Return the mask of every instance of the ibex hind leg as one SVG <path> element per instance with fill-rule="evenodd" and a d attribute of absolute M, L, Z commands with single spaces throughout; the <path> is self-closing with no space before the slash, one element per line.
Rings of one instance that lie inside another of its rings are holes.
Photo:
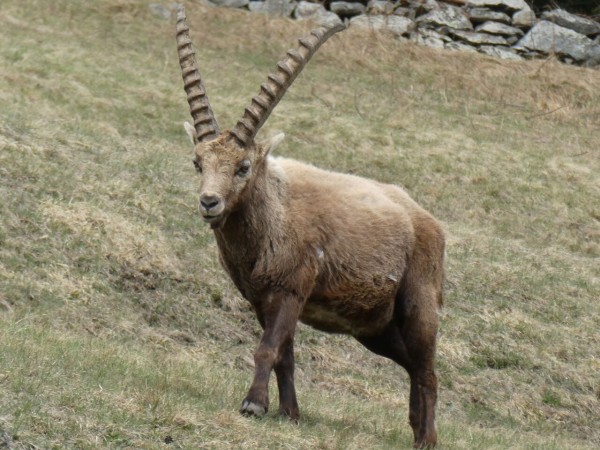
<path fill-rule="evenodd" d="M 418 441 L 418 436 L 420 435 L 421 399 L 414 376 L 413 363 L 406 346 L 400 329 L 396 321 L 391 321 L 380 334 L 368 336 L 356 336 L 357 340 L 372 352 L 381 356 L 391 359 L 406 369 L 411 378 L 411 385 L 409 415 L 409 420 L 414 433 L 414 439 L 415 445 Z"/>
<path fill-rule="evenodd" d="M 437 438 L 434 421 L 435 417 L 435 406 L 437 398 L 437 380 L 434 370 L 436 339 L 438 325 L 437 306 L 437 298 L 434 298 L 433 309 L 424 306 L 431 302 L 431 298 L 422 298 L 421 295 L 430 295 L 413 292 L 410 300 L 406 301 L 403 295 L 398 295 L 396 317 L 384 329 L 380 334 L 369 336 L 356 336 L 357 340 L 371 351 L 394 361 L 406 369 L 410 377 L 411 384 L 409 406 L 409 422 L 413 431 L 415 448 L 433 448 L 436 444 Z M 416 303 L 420 303 L 420 307 L 405 308 Z"/>
<path fill-rule="evenodd" d="M 413 430 L 415 448 L 432 448 L 436 445 L 437 437 L 435 426 L 435 410 L 437 399 L 437 377 L 434 370 L 437 334 L 439 323 L 438 313 L 440 294 L 440 287 L 438 283 L 420 284 L 412 284 L 408 283 L 398 296 L 395 320 L 403 342 L 409 364 L 405 366 L 410 376 L 411 384 L 409 407 L 409 421 Z"/>

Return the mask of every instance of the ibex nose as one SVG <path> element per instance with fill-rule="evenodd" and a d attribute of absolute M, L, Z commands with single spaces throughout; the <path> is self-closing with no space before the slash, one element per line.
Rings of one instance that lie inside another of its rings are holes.
<path fill-rule="evenodd" d="M 214 194 L 201 194 L 200 199 L 201 209 L 205 212 L 209 212 L 214 209 L 218 207 L 221 202 L 220 198 Z"/>

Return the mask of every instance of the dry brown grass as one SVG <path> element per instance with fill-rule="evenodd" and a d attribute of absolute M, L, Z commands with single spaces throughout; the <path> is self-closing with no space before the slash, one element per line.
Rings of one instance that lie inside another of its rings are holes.
<path fill-rule="evenodd" d="M 411 440 L 406 420 L 408 381 L 403 371 L 342 336 L 326 336 L 301 325 L 298 337 L 298 387 L 304 422 L 297 428 L 270 416 L 261 422 L 245 419 L 235 413 L 252 371 L 252 351 L 260 332 L 252 313 L 218 266 L 214 241 L 196 217 L 196 197 L 189 145 L 180 126 L 188 116 L 174 49 L 173 24 L 154 19 L 145 2 L 128 0 L 25 2 L 7 0 L 0 11 L 0 285 L 0 445 L 5 431 L 15 445 L 49 448 L 163 448 L 166 435 L 182 448 L 387 448 L 408 446 Z M 315 57 L 274 112 L 262 135 L 285 130 L 287 138 L 279 152 L 326 167 L 400 184 L 444 222 L 448 236 L 446 303 L 439 346 L 440 398 L 438 419 L 441 443 L 448 448 L 596 448 L 600 440 L 599 330 L 600 260 L 600 72 L 561 65 L 555 61 L 505 62 L 478 55 L 436 51 L 351 29 L 331 39 Z M 222 127 L 232 127 L 279 58 L 312 24 L 187 3 L 188 16 L 209 96 Z"/>

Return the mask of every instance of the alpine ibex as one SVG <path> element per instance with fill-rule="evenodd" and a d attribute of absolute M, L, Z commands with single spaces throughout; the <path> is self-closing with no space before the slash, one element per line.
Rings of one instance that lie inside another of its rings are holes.
<path fill-rule="evenodd" d="M 277 72 L 270 75 L 233 129 L 220 131 L 212 111 L 197 67 L 184 11 L 182 6 L 177 13 L 177 43 L 184 84 L 194 123 L 185 127 L 195 146 L 194 164 L 200 175 L 199 210 L 203 220 L 211 226 L 218 245 L 221 263 L 245 299 L 251 303 L 264 331 L 255 355 L 255 372 L 253 382 L 241 407 L 241 414 L 263 416 L 268 410 L 268 384 L 271 372 L 275 371 L 279 393 L 279 413 L 298 421 L 299 411 L 295 392 L 293 341 L 298 320 L 325 332 L 350 334 L 372 352 L 391 359 L 406 369 L 411 377 L 409 422 L 414 433 L 414 447 L 433 447 L 437 441 L 434 419 L 437 390 L 434 362 L 439 309 L 442 304 L 444 234 L 438 222 L 398 187 L 344 174 L 334 173 L 292 160 L 268 157 L 283 138 L 283 133 L 263 142 L 255 142 L 255 136 L 281 98 L 316 50 L 333 34 L 343 29 L 343 25 L 315 29 L 277 65 Z"/>

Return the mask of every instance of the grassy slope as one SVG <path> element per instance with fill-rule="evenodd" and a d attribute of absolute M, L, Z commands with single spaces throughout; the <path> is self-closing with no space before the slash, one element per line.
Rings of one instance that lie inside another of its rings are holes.
<path fill-rule="evenodd" d="M 251 355 L 259 334 L 253 315 L 218 267 L 213 237 L 197 218 L 191 150 L 180 124 L 189 117 L 175 54 L 172 23 L 151 17 L 145 2 L 129 0 L 75 1 L 3 0 L 0 15 L 0 445 L 87 448 L 110 447 L 163 448 L 169 435 L 175 448 L 407 448 L 411 440 L 407 419 L 408 379 L 400 368 L 371 355 L 347 337 L 323 335 L 302 326 L 297 340 L 298 388 L 304 422 L 296 427 L 271 415 L 260 421 L 239 417 L 236 411 L 251 379 Z M 440 395 L 438 421 L 442 448 L 598 448 L 600 440 L 600 72 L 544 62 L 510 63 L 475 55 L 434 51 L 351 30 L 333 39 L 321 50 L 271 117 L 262 136 L 281 129 L 289 136 L 279 152 L 326 167 L 401 184 L 444 223 L 448 234 L 446 303 L 439 347 Z M 207 87 L 222 127 L 232 126 L 284 50 L 311 25 L 190 4 L 188 12 Z"/>

